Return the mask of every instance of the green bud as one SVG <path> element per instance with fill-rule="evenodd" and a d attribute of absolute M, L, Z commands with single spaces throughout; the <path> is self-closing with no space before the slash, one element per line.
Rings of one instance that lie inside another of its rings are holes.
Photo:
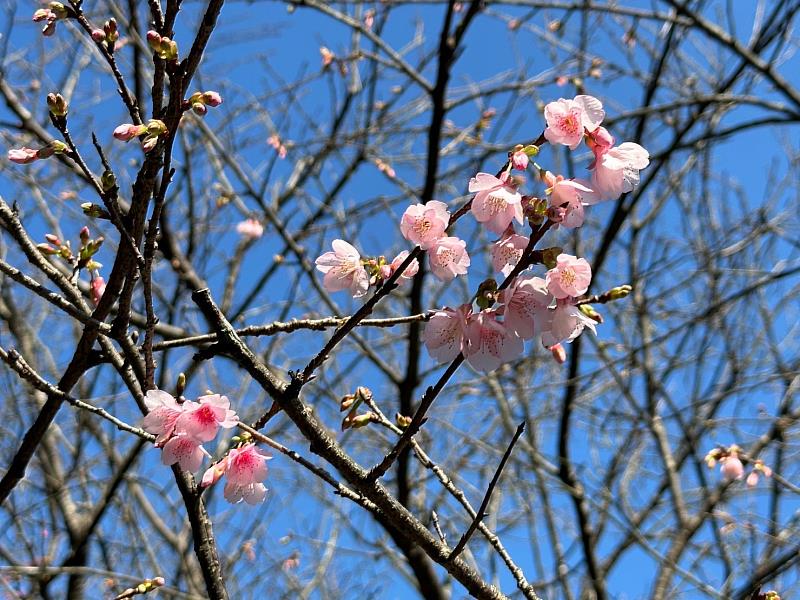
<path fill-rule="evenodd" d="M 552 247 L 542 250 L 542 261 L 545 266 L 549 269 L 555 268 L 557 264 L 557 257 L 564 252 L 561 247 Z"/>
<path fill-rule="evenodd" d="M 494 279 L 490 278 L 481 283 L 476 294 L 476 301 L 479 307 L 483 310 L 490 308 L 496 302 L 497 288 L 497 283 Z"/>
<path fill-rule="evenodd" d="M 579 304 L 579 310 L 586 316 L 598 323 L 603 324 L 604 320 L 601 314 L 595 310 L 593 306 L 589 304 Z"/>
<path fill-rule="evenodd" d="M 110 219 L 110 214 L 102 207 L 96 204 L 88 202 L 81 204 L 81 208 L 84 214 L 90 217 L 106 219 Z"/>
<path fill-rule="evenodd" d="M 57 117 L 63 117 L 67 115 L 68 109 L 68 104 L 60 93 L 51 93 L 47 95 L 47 103 L 50 113 Z"/>
<path fill-rule="evenodd" d="M 607 292 L 608 300 L 616 300 L 624 298 L 632 292 L 633 290 L 632 286 L 625 284 L 627 285 L 618 286 L 613 288 Z"/>
<path fill-rule="evenodd" d="M 176 389 L 176 396 L 182 396 L 185 390 L 186 386 L 186 377 L 185 373 L 181 372 L 178 376 L 177 380 Z"/>
<path fill-rule="evenodd" d="M 101 186 L 104 192 L 108 192 L 112 190 L 117 185 L 116 178 L 114 174 L 111 170 L 105 170 L 101 176 Z"/>
<path fill-rule="evenodd" d="M 527 156 L 532 157 L 537 156 L 539 152 L 539 147 L 535 145 L 528 145 L 521 149 Z"/>
<path fill-rule="evenodd" d="M 406 430 L 410 425 L 412 421 L 412 417 L 402 415 L 398 412 L 395 417 L 397 426 L 401 429 Z"/>

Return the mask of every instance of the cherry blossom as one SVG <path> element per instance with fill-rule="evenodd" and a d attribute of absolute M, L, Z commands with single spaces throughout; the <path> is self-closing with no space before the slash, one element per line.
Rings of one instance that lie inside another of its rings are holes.
<path fill-rule="evenodd" d="M 477 370 L 485 372 L 490 372 L 496 369 L 502 364 L 518 357 L 522 354 L 524 347 L 522 339 L 509 330 L 505 325 L 497 320 L 497 312 L 493 310 L 484 310 L 477 314 L 473 314 L 468 318 L 465 335 L 466 347 L 464 351 L 464 355 L 468 363 Z"/>
<path fill-rule="evenodd" d="M 617 199 L 622 193 L 631 192 L 640 180 L 639 171 L 649 166 L 649 153 L 641 145 L 631 142 L 625 142 L 616 147 L 612 145 L 614 140 L 603 128 L 599 128 L 598 132 L 591 136 L 589 143 L 595 156 L 595 161 L 589 166 L 592 171 L 592 176 L 590 186 L 596 195 L 594 201 Z M 586 198 L 587 203 L 593 203 L 592 198 Z"/>
<path fill-rule="evenodd" d="M 143 421 L 143 428 L 151 434 L 157 435 L 156 445 L 161 446 L 174 433 L 176 421 L 183 411 L 183 408 L 171 394 L 158 389 L 152 389 L 145 394 L 144 402 L 149 411 Z"/>
<path fill-rule="evenodd" d="M 550 315 L 548 308 L 553 300 L 553 296 L 549 293 L 544 279 L 530 275 L 520 275 L 508 287 L 500 292 L 499 301 L 504 305 L 503 309 L 504 323 L 508 330 L 523 339 L 532 339 L 536 332 L 540 331 L 549 323 Z"/>
<path fill-rule="evenodd" d="M 470 304 L 465 304 L 454 310 L 446 307 L 434 313 L 426 325 L 423 334 L 423 341 L 430 355 L 439 363 L 452 361 L 465 347 L 464 336 L 468 317 L 471 315 L 472 310 Z"/>
<path fill-rule="evenodd" d="M 580 296 L 588 290 L 592 276 L 591 267 L 585 259 L 561 253 L 556 259 L 557 265 L 546 273 L 547 288 L 556 299 L 561 299 Z"/>
<path fill-rule="evenodd" d="M 250 505 L 258 504 L 265 499 L 267 489 L 261 482 L 267 477 L 267 468 L 266 463 L 271 457 L 251 442 L 238 448 L 231 449 L 225 459 L 226 466 L 225 470 L 226 482 L 224 490 L 224 497 L 228 502 L 237 503 L 243 500 Z"/>
<path fill-rule="evenodd" d="M 493 268 L 507 276 L 513 271 L 514 267 L 518 264 L 529 241 L 529 237 L 514 233 L 513 227 L 509 226 L 504 235 L 493 244 L 491 251 Z"/>
<path fill-rule="evenodd" d="M 19 164 L 29 164 L 40 158 L 38 151 L 27 147 L 15 149 L 9 149 L 7 156 L 10 161 Z"/>
<path fill-rule="evenodd" d="M 181 468 L 188 471 L 194 472 L 198 470 L 204 458 L 207 454 L 198 441 L 187 435 L 176 435 L 171 438 L 164 444 L 161 457 L 163 465 L 171 465 L 178 463 Z"/>
<path fill-rule="evenodd" d="M 551 144 L 562 144 L 574 149 L 579 145 L 583 138 L 585 131 L 592 132 L 599 126 L 605 115 L 601 102 L 592 96 L 580 95 L 571 100 L 563 99 L 548 103 L 545 107 L 544 114 L 547 126 L 544 132 L 545 137 Z"/>
<path fill-rule="evenodd" d="M 521 225 L 523 221 L 523 211 L 521 201 L 522 197 L 513 185 L 488 173 L 479 173 L 469 181 L 469 191 L 476 194 L 471 205 L 471 211 L 477 220 L 482 223 L 491 231 L 498 234 L 502 233 L 515 218 Z"/>
<path fill-rule="evenodd" d="M 424 249 L 428 249 L 441 238 L 445 236 L 445 231 L 449 223 L 450 214 L 445 203 L 431 199 L 428 203 L 409 206 L 404 213 L 400 225 L 401 232 L 404 238 Z"/>
<path fill-rule="evenodd" d="M 731 450 L 728 455 L 720 458 L 721 465 L 720 470 L 724 480 L 727 481 L 742 479 L 744 475 L 744 467 L 735 450 Z"/>
<path fill-rule="evenodd" d="M 182 407 L 182 412 L 178 417 L 175 423 L 176 430 L 200 442 L 210 441 L 215 437 L 219 427 L 226 428 L 234 427 L 239 420 L 234 411 L 230 409 L 230 402 L 227 397 L 216 394 L 212 394 L 198 397 L 197 402 L 187 400 Z"/>
<path fill-rule="evenodd" d="M 443 281 L 448 281 L 452 279 L 456 276 L 466 274 L 470 263 L 470 258 L 466 251 L 466 243 L 462 240 L 456 237 L 443 237 L 438 240 L 428 250 L 429 263 L 433 274 L 439 279 Z"/>
<path fill-rule="evenodd" d="M 401 265 L 407 259 L 409 252 L 407 251 L 401 251 L 392 261 L 392 262 L 381 267 L 381 277 L 384 279 L 388 279 Z M 417 259 L 413 259 L 401 274 L 398 281 L 402 281 L 404 279 L 411 279 L 416 275 L 419 270 L 419 263 Z"/>
<path fill-rule="evenodd" d="M 596 335 L 596 322 L 587 316 L 569 299 L 558 300 L 555 309 L 548 311 L 547 322 L 543 324 L 542 339 L 542 344 L 548 348 L 563 342 L 570 342 L 580 335 L 587 326 Z"/>
<path fill-rule="evenodd" d="M 559 364 L 565 364 L 567 357 L 566 351 L 562 345 L 559 343 L 547 348 L 549 349 L 555 361 Z"/>
<path fill-rule="evenodd" d="M 585 198 L 593 198 L 593 191 L 580 181 L 565 179 L 561 176 L 553 176 L 549 171 L 545 177 L 550 185 L 548 189 L 549 197 L 549 203 L 548 218 L 568 228 L 580 227 L 583 223 Z"/>
<path fill-rule="evenodd" d="M 264 228 L 260 222 L 251 218 L 249 218 L 244 221 L 239 222 L 236 227 L 236 231 L 243 237 L 251 240 L 260 238 L 263 234 Z"/>
<path fill-rule="evenodd" d="M 354 247 L 344 240 L 337 239 L 332 242 L 333 252 L 327 252 L 316 259 L 315 263 L 318 270 L 325 274 L 323 284 L 325 289 L 332 292 L 349 289 L 354 297 L 360 297 L 366 294 L 369 286 L 369 277 L 362 263 L 360 254 Z"/>

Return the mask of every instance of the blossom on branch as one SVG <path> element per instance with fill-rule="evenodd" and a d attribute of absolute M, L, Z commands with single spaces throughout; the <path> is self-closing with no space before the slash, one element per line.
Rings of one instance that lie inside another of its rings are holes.
<path fill-rule="evenodd" d="M 454 310 L 447 307 L 437 311 L 431 316 L 423 332 L 423 341 L 430 355 L 439 363 L 451 361 L 457 357 L 465 348 L 465 343 L 464 339 L 468 317 L 472 314 L 472 310 L 470 304 L 465 304 Z"/>
<path fill-rule="evenodd" d="M 563 144 L 573 150 L 580 144 L 586 131 L 592 132 L 599 126 L 605 115 L 601 102 L 596 98 L 586 95 L 578 95 L 572 100 L 562 99 L 549 103 L 545 106 L 544 113 L 547 126 L 544 132 L 545 138 L 552 144 Z"/>
<path fill-rule="evenodd" d="M 226 484 L 224 490 L 224 496 L 227 501 L 234 504 L 243 500 L 247 503 L 253 505 L 260 503 L 265 499 L 267 489 L 261 482 L 266 478 L 268 469 L 265 462 L 272 458 L 253 443 L 249 442 L 230 450 L 224 458 L 205 472 L 201 482 L 201 487 L 206 487 L 216 482 L 224 475 L 226 479 Z"/>
<path fill-rule="evenodd" d="M 353 297 L 360 297 L 366 294 L 369 286 L 369 277 L 363 264 L 359 252 L 345 240 L 337 239 L 332 242 L 333 251 L 325 253 L 316 259 L 315 263 L 318 270 L 324 274 L 323 285 L 326 290 L 332 292 L 349 289 Z"/>
<path fill-rule="evenodd" d="M 408 207 L 402 217 L 400 225 L 401 232 L 404 238 L 424 249 L 428 249 L 444 236 L 449 223 L 450 214 L 445 203 L 435 200 L 431 200 L 424 204 L 416 204 Z"/>
<path fill-rule="evenodd" d="M 590 264 L 584 259 L 565 254 L 559 254 L 556 260 L 556 267 L 548 271 L 546 275 L 547 288 L 556 299 L 575 298 L 586 293 L 591 282 L 592 273 Z"/>
<path fill-rule="evenodd" d="M 501 365 L 517 358 L 522 354 L 524 346 L 522 339 L 515 334 L 503 323 L 497 320 L 497 311 L 489 309 L 468 317 L 465 335 L 466 347 L 464 351 L 464 355 L 467 361 L 473 368 L 485 372 L 490 372 L 497 369 Z"/>
<path fill-rule="evenodd" d="M 487 173 L 479 173 L 469 181 L 469 191 L 476 194 L 472 201 L 471 210 L 477 221 L 481 222 L 491 231 L 498 234 L 503 233 L 514 218 L 521 224 L 523 223 L 522 197 L 514 185 L 508 183 L 506 179 L 501 179 Z"/>
<path fill-rule="evenodd" d="M 466 242 L 456 237 L 444 237 L 437 240 L 428 250 L 429 263 L 433 274 L 442 281 L 448 281 L 459 275 L 467 274 L 467 269 L 470 265 L 470 258 L 466 250 Z"/>

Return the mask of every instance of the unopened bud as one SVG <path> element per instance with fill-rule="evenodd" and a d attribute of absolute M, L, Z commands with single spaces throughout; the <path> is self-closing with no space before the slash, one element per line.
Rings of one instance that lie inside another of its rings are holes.
<path fill-rule="evenodd" d="M 483 310 L 490 308 L 496 302 L 497 292 L 497 283 L 492 277 L 483 281 L 479 286 L 476 296 L 476 301 L 479 307 Z"/>
<path fill-rule="evenodd" d="M 365 401 L 363 400 L 371 401 L 373 397 L 372 391 L 368 388 L 363 386 L 359 386 L 356 391 L 356 398 L 360 401 Z"/>
<path fill-rule="evenodd" d="M 182 372 L 177 376 L 176 393 L 177 396 L 182 396 L 185 390 L 186 386 L 186 374 Z"/>
<path fill-rule="evenodd" d="M 340 411 L 345 411 L 349 409 L 354 405 L 355 401 L 355 394 L 348 394 L 343 397 L 340 402 Z"/>
<path fill-rule="evenodd" d="M 65 117 L 68 111 L 68 104 L 60 93 L 51 93 L 47 95 L 47 103 L 50 113 L 58 117 Z"/>
<path fill-rule="evenodd" d="M 632 292 L 633 288 L 629 285 L 623 285 L 612 288 L 607 294 L 610 300 L 616 300 L 624 298 Z"/>
<path fill-rule="evenodd" d="M 90 232 L 88 226 L 83 226 L 79 232 L 79 236 L 82 242 L 85 244 L 87 243 L 90 237 Z"/>
<path fill-rule="evenodd" d="M 55 13 L 58 19 L 66 19 L 69 15 L 68 10 L 64 4 L 60 2 L 49 2 L 49 9 L 54 13 Z"/>
<path fill-rule="evenodd" d="M 57 246 L 61 246 L 62 244 L 60 240 L 56 235 L 48 233 L 49 234 L 45 234 L 45 238 L 51 243 Z"/>
<path fill-rule="evenodd" d="M 413 419 L 409 416 L 405 416 L 397 413 L 395 417 L 396 422 L 397 426 L 401 429 L 407 429 L 410 425 Z"/>
<path fill-rule="evenodd" d="M 84 214 L 90 217 L 95 218 L 110 219 L 110 214 L 102 207 L 98 205 L 93 203 L 88 202 L 81 204 L 81 208 Z"/>
<path fill-rule="evenodd" d="M 564 252 L 561 247 L 551 247 L 543 250 L 542 253 L 542 261 L 545 266 L 549 269 L 555 268 L 557 265 L 557 257 Z"/>
<path fill-rule="evenodd" d="M 207 108 L 205 104 L 201 102 L 196 102 L 191 104 L 191 108 L 194 113 L 200 116 L 205 116 L 207 113 Z"/>
<path fill-rule="evenodd" d="M 566 351 L 563 346 L 559 342 L 549 348 L 554 359 L 558 364 L 564 364 L 567 358 Z"/>
<path fill-rule="evenodd" d="M 589 304 L 581 304 L 578 309 L 586 316 L 600 324 L 604 323 L 604 320 L 601 314 L 595 310 L 593 306 Z"/>
<path fill-rule="evenodd" d="M 106 41 L 106 35 L 104 31 L 100 29 L 93 29 L 91 33 L 92 40 L 98 43 L 102 43 Z"/>
<path fill-rule="evenodd" d="M 45 243 L 41 243 L 36 246 L 39 251 L 43 254 L 48 255 L 54 255 L 59 254 L 59 250 Z"/>
<path fill-rule="evenodd" d="M 118 40 L 119 36 L 116 19 L 111 18 L 105 22 L 103 28 L 107 41 L 112 44 Z"/>
<path fill-rule="evenodd" d="M 350 427 L 355 429 L 365 427 L 375 418 L 375 414 L 371 412 L 369 412 L 353 417 L 350 421 Z"/>
<path fill-rule="evenodd" d="M 105 170 L 101 176 L 101 186 L 104 192 L 108 192 L 115 188 L 117 184 L 115 174 L 110 170 Z"/>

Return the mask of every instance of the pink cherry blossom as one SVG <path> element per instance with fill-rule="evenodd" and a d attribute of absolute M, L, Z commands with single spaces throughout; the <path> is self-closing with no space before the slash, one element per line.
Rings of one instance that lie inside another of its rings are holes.
<path fill-rule="evenodd" d="M 176 463 L 183 469 L 192 472 L 196 472 L 199 468 L 206 454 L 199 442 L 189 436 L 183 435 L 176 435 L 169 439 L 164 445 L 161 458 L 164 465 L 172 465 Z"/>
<path fill-rule="evenodd" d="M 332 292 L 349 289 L 353 297 L 360 297 L 366 294 L 369 286 L 369 277 L 362 263 L 360 254 L 354 247 L 344 240 L 337 239 L 332 242 L 333 252 L 327 252 L 317 258 L 315 263 L 318 270 L 325 274 L 323 284 L 325 289 Z"/>
<path fill-rule="evenodd" d="M 253 505 L 263 501 L 266 495 L 267 489 L 261 482 L 266 479 L 267 473 L 266 462 L 270 457 L 251 442 L 241 447 L 231 449 L 226 458 L 227 465 L 226 472 L 226 484 L 224 490 L 224 498 L 232 503 L 237 503 L 243 500 L 247 503 Z"/>
<path fill-rule="evenodd" d="M 407 251 L 402 251 L 393 259 L 391 263 L 382 267 L 382 277 L 387 280 L 401 265 L 407 259 L 409 252 Z M 402 282 L 403 279 L 411 279 L 416 275 L 419 270 L 419 263 L 417 259 L 414 259 L 405 269 L 400 276 L 398 281 Z"/>
<path fill-rule="evenodd" d="M 456 276 L 466 274 L 470 263 L 470 259 L 466 249 L 466 243 L 462 240 L 456 237 L 443 237 L 438 240 L 428 250 L 429 263 L 433 274 L 442 281 L 448 281 L 452 279 Z"/>
<path fill-rule="evenodd" d="M 219 427 L 228 428 L 234 427 L 238 422 L 238 418 L 233 410 L 230 410 L 230 402 L 227 397 L 215 394 L 198 397 L 197 402 L 189 401 L 184 402 L 182 412 L 178 417 L 175 423 L 176 430 L 200 442 L 210 441 L 215 437 Z"/>
<path fill-rule="evenodd" d="M 423 249 L 427 249 L 445 235 L 445 231 L 449 223 L 450 214 L 445 203 L 436 200 L 432 200 L 424 204 L 417 204 L 408 207 L 402 217 L 400 226 L 402 235 L 409 241 L 418 245 Z"/>
<path fill-rule="evenodd" d="M 580 335 L 587 326 L 596 335 L 596 322 L 587 316 L 570 300 L 558 300 L 555 309 L 549 311 L 547 323 L 543 324 L 542 343 L 547 349 L 561 342 L 570 342 Z"/>
<path fill-rule="evenodd" d="M 508 330 L 523 339 L 531 339 L 549 323 L 550 313 L 548 309 L 553 300 L 553 296 L 549 293 L 544 279 L 530 275 L 520 275 L 507 288 L 500 292 L 499 300 L 503 305 L 504 324 Z"/>
<path fill-rule="evenodd" d="M 471 211 L 477 220 L 482 223 L 491 231 L 498 234 L 502 234 L 514 218 L 521 224 L 523 223 L 523 212 L 521 202 L 522 197 L 514 186 L 488 173 L 479 173 L 469 181 L 469 191 L 476 194 L 472 201 Z"/>
<path fill-rule="evenodd" d="M 9 160 L 17 164 L 28 164 L 35 161 L 39 158 L 38 151 L 27 147 L 15 149 L 10 149 L 7 155 Z"/>
<path fill-rule="evenodd" d="M 529 157 L 525 152 L 520 150 L 513 153 L 511 159 L 512 164 L 515 169 L 521 170 L 525 170 L 529 163 Z"/>
<path fill-rule="evenodd" d="M 434 313 L 426 325 L 423 334 L 423 341 L 430 355 L 439 363 L 452 361 L 465 347 L 464 338 L 468 316 L 472 313 L 470 304 L 465 304 L 454 310 L 446 307 Z"/>
<path fill-rule="evenodd" d="M 757 471 L 753 470 L 746 478 L 746 483 L 748 487 L 755 487 L 758 483 L 759 479 L 759 475 Z"/>
<path fill-rule="evenodd" d="M 146 133 L 147 129 L 146 125 L 122 124 L 115 128 L 113 135 L 114 138 L 121 141 L 129 141 L 134 138 Z"/>
<path fill-rule="evenodd" d="M 522 354 L 524 347 L 522 339 L 509 330 L 505 325 L 497 320 L 497 312 L 493 310 L 484 310 L 477 314 L 473 314 L 468 318 L 465 338 L 466 346 L 464 354 L 467 361 L 474 369 L 486 372 L 490 372 L 496 369 L 502 364 L 518 357 Z"/>
<path fill-rule="evenodd" d="M 260 238 L 263 234 L 264 228 L 260 222 L 251 218 L 245 220 L 238 223 L 235 230 L 243 237 L 251 240 Z"/>
<path fill-rule="evenodd" d="M 157 389 L 152 389 L 147 392 L 144 399 L 148 412 L 143 421 L 143 428 L 150 433 L 158 436 L 156 440 L 156 445 L 161 446 L 172 435 L 175 430 L 175 423 L 183 411 L 183 408 L 172 395 L 164 391 Z"/>
<path fill-rule="evenodd" d="M 510 227 L 501 238 L 494 243 L 491 250 L 493 268 L 507 276 L 513 271 L 514 267 L 518 264 L 529 241 L 529 237 L 514 233 L 513 227 Z"/>
<path fill-rule="evenodd" d="M 591 282 L 592 274 L 590 265 L 585 259 L 565 254 L 561 254 L 556 258 L 557 264 L 555 268 L 549 270 L 546 275 L 547 288 L 555 298 L 561 299 L 580 296 L 586 292 Z"/>
<path fill-rule="evenodd" d="M 549 190 L 549 203 L 548 218 L 568 228 L 580 227 L 584 220 L 584 197 L 592 197 L 593 191 L 580 181 L 565 179 L 561 176 L 554 177 L 549 171 L 546 176 L 551 186 Z"/>
<path fill-rule="evenodd" d="M 590 186 L 595 193 L 597 201 L 615 199 L 623 193 L 632 191 L 640 180 L 639 171 L 649 166 L 649 153 L 641 145 L 631 142 L 625 142 L 615 147 L 607 147 L 603 145 L 596 145 L 593 149 L 595 158 Z"/>
<path fill-rule="evenodd" d="M 547 125 L 544 134 L 545 138 L 552 144 L 562 144 L 574 149 L 580 144 L 586 131 L 592 132 L 599 126 L 605 115 L 601 102 L 592 96 L 580 95 L 571 100 L 563 99 L 546 104 L 544 114 Z"/>
<path fill-rule="evenodd" d="M 97 275 L 92 279 L 91 284 L 91 294 L 92 300 L 95 305 L 98 305 L 100 301 L 105 290 L 106 284 L 105 279 L 101 276 Z"/>
<path fill-rule="evenodd" d="M 731 481 L 741 479 L 744 475 L 744 467 L 736 452 L 732 452 L 727 456 L 720 458 L 721 466 L 721 473 L 725 481 Z"/>

